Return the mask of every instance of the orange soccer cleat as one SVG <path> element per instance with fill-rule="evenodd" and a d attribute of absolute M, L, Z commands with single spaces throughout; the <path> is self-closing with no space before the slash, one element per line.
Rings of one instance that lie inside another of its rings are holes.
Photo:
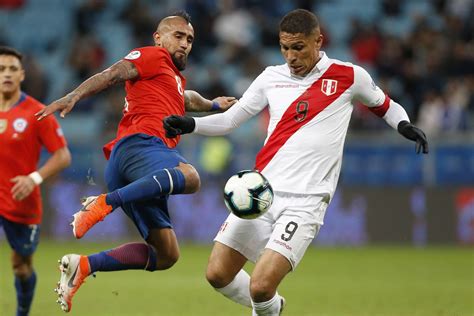
<path fill-rule="evenodd" d="M 72 309 L 72 298 L 83 283 L 85 279 L 90 273 L 90 269 L 87 256 L 78 255 L 76 254 L 70 254 L 62 257 L 62 259 L 58 262 L 60 263 L 59 268 L 61 272 L 61 276 L 56 288 L 55 291 L 58 295 L 57 303 L 58 303 L 63 311 L 68 312 Z"/>
<path fill-rule="evenodd" d="M 102 194 L 98 196 L 93 196 L 86 198 L 82 204 L 84 207 L 73 215 L 73 220 L 71 224 L 73 228 L 73 232 L 74 236 L 78 239 L 82 238 L 87 232 L 91 228 L 97 223 L 105 218 L 108 214 L 112 212 L 112 207 L 106 203 L 106 194 Z"/>

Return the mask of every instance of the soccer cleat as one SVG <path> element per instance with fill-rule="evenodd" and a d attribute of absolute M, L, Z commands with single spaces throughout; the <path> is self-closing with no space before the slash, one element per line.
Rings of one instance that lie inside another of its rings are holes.
<path fill-rule="evenodd" d="M 89 262 L 87 257 L 75 254 L 70 254 L 63 256 L 59 263 L 59 269 L 61 272 L 61 276 L 56 288 L 53 290 L 57 293 L 58 297 L 56 301 L 64 312 L 69 312 L 72 307 L 72 299 L 75 294 L 82 284 L 87 276 L 90 274 Z"/>
<path fill-rule="evenodd" d="M 282 315 L 282 313 L 286 304 L 286 301 L 284 297 L 280 296 L 280 305 L 281 303 L 280 308 L 279 315 Z"/>
<path fill-rule="evenodd" d="M 102 194 L 98 196 L 91 196 L 87 198 L 82 202 L 83 208 L 77 212 L 73 216 L 73 220 L 71 224 L 75 238 L 79 239 L 83 237 L 87 232 L 91 228 L 97 223 L 102 220 L 113 210 L 111 206 L 106 203 L 106 194 Z"/>

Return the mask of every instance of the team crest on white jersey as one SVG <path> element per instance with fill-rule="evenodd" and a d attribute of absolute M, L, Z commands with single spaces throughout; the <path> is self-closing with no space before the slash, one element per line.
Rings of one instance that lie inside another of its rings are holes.
<path fill-rule="evenodd" d="M 9 122 L 5 119 L 1 119 L 0 122 L 0 134 L 4 132 L 5 132 L 5 131 L 7 127 L 7 122 Z"/>
<path fill-rule="evenodd" d="M 25 130 L 28 124 L 28 123 L 25 119 L 21 118 L 17 118 L 13 123 L 13 127 L 16 132 L 21 133 Z"/>
<path fill-rule="evenodd" d="M 337 89 L 337 83 L 339 83 L 335 80 L 329 79 L 323 79 L 322 81 L 321 90 L 325 95 L 329 96 L 335 94 Z"/>

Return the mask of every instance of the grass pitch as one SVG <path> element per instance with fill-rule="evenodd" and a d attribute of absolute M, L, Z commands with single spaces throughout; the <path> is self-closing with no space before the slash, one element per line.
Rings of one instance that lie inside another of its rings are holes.
<path fill-rule="evenodd" d="M 400 247 L 340 248 L 319 248 L 311 247 L 296 271 L 288 276 L 280 288 L 280 293 L 287 298 L 287 307 L 283 315 L 360 316 L 364 315 L 385 316 L 465 316 L 474 315 L 474 256 L 472 248 L 433 248 L 419 249 Z M 99 273 L 95 279 L 90 276 L 75 297 L 71 315 L 149 316 L 154 315 L 172 316 L 185 315 L 215 315 L 224 316 L 251 315 L 251 311 L 227 300 L 208 286 L 204 278 L 204 272 L 210 250 L 209 246 L 183 245 L 180 260 L 171 270 L 155 272 L 132 271 Z M 87 254 L 110 248 L 118 244 L 94 244 L 81 242 L 61 243 L 42 240 L 35 257 L 35 264 L 38 275 L 38 282 L 31 316 L 45 316 L 64 315 L 55 301 L 54 287 L 59 277 L 56 261 L 64 254 L 73 252 Z M 0 315 L 14 315 L 16 305 L 9 257 L 11 253 L 5 240 L 0 243 Z"/>

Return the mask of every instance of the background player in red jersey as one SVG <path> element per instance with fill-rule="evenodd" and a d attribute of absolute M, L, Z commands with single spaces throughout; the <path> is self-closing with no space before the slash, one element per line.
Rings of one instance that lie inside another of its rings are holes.
<path fill-rule="evenodd" d="M 33 298 L 36 282 L 36 274 L 33 267 L 33 255 L 38 244 L 40 227 L 42 216 L 42 206 L 39 186 L 44 179 L 59 172 L 70 164 L 71 157 L 60 127 L 56 119 L 52 116 L 41 122 L 36 121 L 34 114 L 45 106 L 21 91 L 20 85 L 26 76 L 22 64 L 22 55 L 13 48 L 1 46 L 0 52 L 0 175 L 0 224 L 3 228 L 12 250 L 12 265 L 15 278 L 15 285 L 17 296 L 17 315 L 28 315 Z M 37 170 L 42 146 L 51 153 L 51 157 Z"/>
<path fill-rule="evenodd" d="M 146 243 L 129 243 L 114 249 L 88 256 L 69 254 L 60 259 L 61 279 L 56 290 L 59 297 L 58 302 L 64 311 L 70 311 L 73 297 L 85 278 L 96 271 L 113 271 L 133 269 L 144 269 L 150 271 L 169 269 L 179 258 L 179 246 L 168 214 L 167 199 L 170 194 L 194 193 L 201 187 L 198 172 L 174 149 L 180 138 L 166 139 L 162 123 L 164 117 L 174 114 L 182 115 L 187 111 L 227 110 L 235 101 L 233 97 L 220 97 L 211 102 L 193 91 L 185 91 L 186 80 L 180 72 L 185 69 L 194 38 L 194 32 L 188 13 L 180 12 L 161 20 L 156 31 L 153 35 L 155 46 L 144 47 L 133 50 L 123 59 L 102 72 L 91 77 L 70 93 L 37 113 L 39 120 L 56 111 L 61 111 L 62 118 L 83 98 L 99 92 L 117 83 L 125 82 L 126 96 L 123 117 L 119 125 L 116 139 L 104 146 L 104 154 L 109 160 L 105 174 L 107 185 L 110 193 L 88 198 L 84 203 L 84 208 L 75 214 L 72 225 L 75 237 L 80 238 L 96 223 L 119 206 L 132 219 Z"/>

